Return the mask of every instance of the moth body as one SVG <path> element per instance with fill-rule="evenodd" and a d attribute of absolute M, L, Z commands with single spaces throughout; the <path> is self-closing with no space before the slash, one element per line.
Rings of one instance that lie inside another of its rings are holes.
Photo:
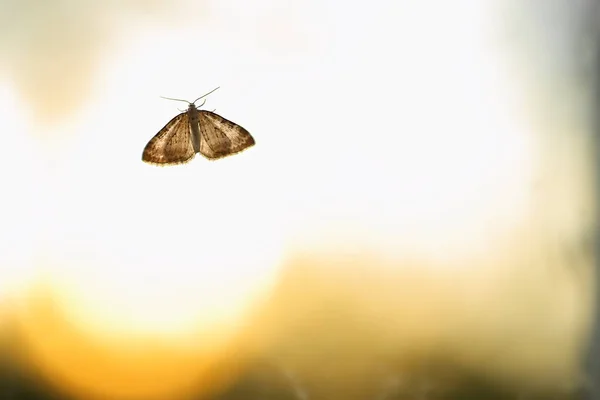
<path fill-rule="evenodd" d="M 201 135 L 199 127 L 199 120 L 200 118 L 199 111 L 194 104 L 190 104 L 188 108 L 187 113 L 189 118 L 191 133 L 191 137 L 194 153 L 200 152 L 200 145 Z"/>

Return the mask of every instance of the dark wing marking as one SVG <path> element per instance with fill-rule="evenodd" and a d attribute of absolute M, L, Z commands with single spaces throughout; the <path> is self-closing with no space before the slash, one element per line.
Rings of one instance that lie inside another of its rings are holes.
<path fill-rule="evenodd" d="M 142 160 L 151 164 L 166 165 L 181 164 L 190 161 L 195 155 L 190 132 L 189 117 L 186 111 L 175 117 L 164 126 L 148 143 L 143 151 Z"/>
<path fill-rule="evenodd" d="M 199 112 L 199 128 L 201 133 L 200 148 L 199 152 L 208 159 L 217 159 L 238 153 L 247 148 L 252 146 L 256 143 L 253 138 L 247 130 L 240 126 L 212 112 L 201 110 Z"/>

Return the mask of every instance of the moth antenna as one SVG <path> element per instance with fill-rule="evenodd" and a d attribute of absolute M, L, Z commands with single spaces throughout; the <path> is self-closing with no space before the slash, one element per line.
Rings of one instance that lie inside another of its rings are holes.
<path fill-rule="evenodd" d="M 206 99 L 205 99 L 202 104 L 201 104 L 197 106 L 196 107 L 196 108 L 200 108 L 201 107 L 206 103 Z"/>
<path fill-rule="evenodd" d="M 202 96 L 201 96 L 198 98 L 193 102 L 191 103 L 193 104 L 200 99 L 201 99 L 207 96 L 215 91 L 221 87 L 218 87 L 214 89 Z"/>
<path fill-rule="evenodd" d="M 192 103 L 188 102 L 190 101 L 179 99 L 171 98 L 160 96 L 158 96 L 164 99 L 176 101 L 187 102 L 185 103 L 192 104 Z"/>
<path fill-rule="evenodd" d="M 195 104 L 195 102 L 207 96 L 215 91 L 221 87 L 218 87 L 214 89 L 202 96 L 201 96 L 192 102 L 187 101 L 187 100 L 171 98 L 166 97 L 162 96 L 158 96 L 164 99 L 170 100 L 177 101 L 185 102 L 189 104 Z"/>

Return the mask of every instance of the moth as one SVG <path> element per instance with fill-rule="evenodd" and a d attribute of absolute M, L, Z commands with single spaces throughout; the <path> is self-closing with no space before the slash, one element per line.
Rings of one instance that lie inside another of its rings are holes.
<path fill-rule="evenodd" d="M 162 97 L 171 100 L 188 102 L 188 109 L 171 119 L 145 146 L 142 156 L 142 161 L 152 164 L 161 165 L 173 165 L 187 163 L 198 153 L 211 160 L 223 158 L 240 152 L 254 145 L 254 139 L 247 130 L 213 112 L 198 109 L 203 106 L 206 100 L 197 108 L 195 103 L 218 89 L 218 87 L 190 103 L 186 100 L 174 99 Z"/>

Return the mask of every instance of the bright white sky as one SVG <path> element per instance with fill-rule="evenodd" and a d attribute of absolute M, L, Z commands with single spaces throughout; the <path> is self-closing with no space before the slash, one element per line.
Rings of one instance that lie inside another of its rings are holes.
<path fill-rule="evenodd" d="M 483 251 L 489 239 L 522 216 L 532 164 L 530 144 L 508 74 L 492 39 L 490 10 L 480 1 L 440 2 L 372 2 L 368 8 L 352 2 L 339 7 L 334 0 L 287 3 L 265 0 L 254 2 L 230 0 L 194 5 L 188 16 L 159 23 L 152 19 L 112 23 L 104 44 L 98 47 L 97 65 L 76 107 L 53 106 L 62 117 L 41 128 L 33 117 L 37 105 L 18 93 L 19 86 L 6 79 L 0 89 L 0 120 L 5 152 L 0 161 L 4 188 L 0 235 L 6 246 L 0 255 L 2 291 L 23 287 L 41 272 L 62 289 L 78 317 L 104 328 L 181 331 L 201 314 L 206 323 L 241 311 L 251 293 L 264 289 L 289 249 L 364 245 L 390 256 L 451 257 Z M 185 166 L 158 168 L 140 162 L 143 145 L 185 105 L 161 99 L 159 95 L 192 100 L 218 86 L 222 88 L 208 97 L 206 106 L 250 130 L 258 145 L 235 157 L 211 163 L 199 157 Z M 59 87 L 53 102 L 61 103 Z"/>
<path fill-rule="evenodd" d="M 160 354 L 152 362 L 140 361 L 137 352 L 122 369 L 123 349 L 117 350 L 114 363 L 105 362 L 103 348 L 83 347 L 70 334 L 70 323 L 99 336 L 129 333 L 197 341 L 198 328 L 227 343 L 227 334 L 236 335 L 244 313 L 266 294 L 293 253 L 372 252 L 395 268 L 407 259 L 439 269 L 497 266 L 498 279 L 462 274 L 464 286 L 441 287 L 439 298 L 467 311 L 443 316 L 472 329 L 472 337 L 502 344 L 508 339 L 524 344 L 503 355 L 510 376 L 515 355 L 533 370 L 552 369 L 551 356 L 566 368 L 584 321 L 579 286 L 571 284 L 572 275 L 541 285 L 540 277 L 550 280 L 548 262 L 563 264 L 563 248 L 577 248 L 590 209 L 584 140 L 580 98 L 561 66 L 550 39 L 525 18 L 514 20 L 506 1 L 432 0 L 345 2 L 334 0 L 105 1 L 63 0 L 41 4 L 25 0 L 0 0 L 10 12 L 0 12 L 0 70 L 0 130 L 3 139 L 0 165 L 0 312 L 28 303 L 40 287 L 50 287 L 70 321 L 32 316 L 29 334 L 38 345 L 36 361 L 46 373 L 74 386 L 91 382 L 103 394 L 111 381 L 117 390 L 169 391 L 197 379 L 199 368 L 188 352 Z M 250 130 L 257 145 L 236 156 L 213 162 L 198 156 L 188 165 L 160 168 L 141 162 L 143 146 L 186 104 L 164 100 L 160 96 L 192 100 L 219 86 L 204 106 Z M 394 302 L 387 315 L 403 307 L 420 317 L 421 301 L 437 291 L 439 281 L 426 279 L 412 288 L 419 298 L 374 296 L 372 305 Z M 454 339 L 474 352 L 464 357 L 475 365 L 483 353 L 459 328 Z M 422 332 L 441 316 L 432 311 L 433 317 L 398 332 Z M 391 323 L 383 338 L 396 337 Z"/>

